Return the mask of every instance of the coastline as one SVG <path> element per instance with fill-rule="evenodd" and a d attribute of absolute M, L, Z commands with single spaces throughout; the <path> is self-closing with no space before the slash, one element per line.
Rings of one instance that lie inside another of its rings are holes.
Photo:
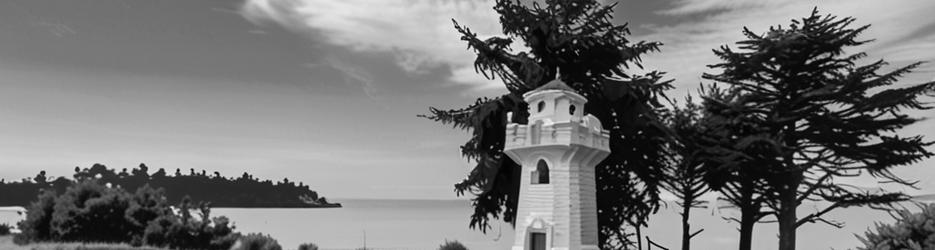
<path fill-rule="evenodd" d="M 274 203 L 261 203 L 245 202 L 243 203 L 229 202 L 223 203 L 212 203 L 210 207 L 215 208 L 341 208 L 344 206 L 340 203 L 315 204 L 307 203 L 290 202 Z M 0 207 L 0 212 L 26 212 L 26 206 L 12 205 L 6 204 L 1 206 Z"/>
<path fill-rule="evenodd" d="M 210 207 L 215 208 L 341 208 L 344 206 L 340 203 L 315 204 L 301 203 L 222 203 L 218 204 L 212 203 Z"/>

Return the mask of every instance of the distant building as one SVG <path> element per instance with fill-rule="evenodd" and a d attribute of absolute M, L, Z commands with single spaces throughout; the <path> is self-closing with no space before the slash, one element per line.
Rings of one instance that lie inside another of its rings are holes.
<path fill-rule="evenodd" d="M 522 180 L 516 220 L 515 238 L 512 250 L 599 250 L 595 179 L 595 166 L 609 154 L 609 133 L 603 129 L 599 120 L 592 115 L 584 115 L 584 107 L 587 99 L 559 80 L 555 80 L 523 95 L 529 106 L 529 120 L 527 125 L 513 123 L 511 117 L 506 132 L 505 153 L 522 166 Z"/>

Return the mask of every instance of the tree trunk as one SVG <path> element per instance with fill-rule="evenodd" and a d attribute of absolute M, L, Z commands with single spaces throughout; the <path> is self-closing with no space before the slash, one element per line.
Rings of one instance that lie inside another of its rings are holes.
<path fill-rule="evenodd" d="M 753 229 L 755 224 L 757 221 L 757 214 L 760 210 L 759 204 L 753 202 L 753 182 L 745 181 L 740 191 L 741 193 L 739 210 L 741 210 L 740 229 L 739 250 L 752 250 L 752 245 Z"/>
<path fill-rule="evenodd" d="M 755 211 L 751 209 L 741 209 L 742 214 L 740 224 L 740 229 L 739 250 L 752 250 L 752 243 L 753 229 L 756 222 L 756 216 Z"/>
<path fill-rule="evenodd" d="M 640 227 L 642 226 L 636 226 L 636 232 L 637 238 L 638 250 L 642 250 L 643 249 L 642 240 L 641 230 Z"/>
<path fill-rule="evenodd" d="M 683 210 L 681 215 L 682 217 L 682 250 L 690 250 L 690 244 L 691 234 L 690 230 L 691 230 L 689 222 L 689 213 L 691 207 L 687 204 L 691 204 L 689 199 L 686 204 L 683 206 Z"/>
<path fill-rule="evenodd" d="M 796 200 L 797 196 L 796 188 L 786 188 L 780 194 L 780 208 L 777 217 L 779 224 L 779 250 L 795 250 L 796 246 L 796 224 L 797 220 L 796 213 L 796 209 L 798 205 Z M 793 187 L 797 187 L 796 183 Z"/>
<path fill-rule="evenodd" d="M 796 246 L 796 223 L 797 221 L 796 210 L 798 206 L 798 189 L 801 184 L 804 177 L 804 173 L 793 169 L 800 168 L 795 163 L 794 156 L 794 152 L 784 152 L 782 166 L 788 171 L 780 178 L 785 182 L 780 182 L 778 187 L 779 209 L 777 214 L 777 218 L 779 225 L 779 250 L 795 250 Z M 793 136 L 796 132 L 795 120 L 787 123 L 780 133 L 785 135 L 783 138 L 783 145 L 796 145 L 797 139 Z"/>

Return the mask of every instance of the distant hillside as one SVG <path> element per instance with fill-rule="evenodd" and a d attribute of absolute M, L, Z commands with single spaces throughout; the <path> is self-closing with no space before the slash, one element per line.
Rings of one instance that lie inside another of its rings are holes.
<path fill-rule="evenodd" d="M 329 203 L 325 197 L 320 197 L 317 193 L 301 182 L 297 184 L 286 179 L 274 183 L 269 180 L 260 180 L 247 173 L 237 178 L 228 178 L 215 171 L 209 176 L 206 171 L 197 172 L 190 168 L 188 174 L 183 174 L 179 168 L 171 175 L 161 168 L 150 175 L 148 167 L 143 164 L 129 171 L 125 168 L 120 172 L 100 164 L 96 164 L 90 168 L 75 167 L 75 173 L 72 178 L 59 177 L 51 181 L 43 170 L 34 178 L 26 178 L 16 182 L 0 181 L 0 206 L 26 206 L 37 197 L 40 191 L 44 189 L 53 190 L 58 193 L 63 193 L 67 187 L 77 180 L 93 180 L 119 187 L 132 192 L 147 184 L 153 187 L 164 189 L 170 204 L 177 204 L 187 195 L 193 200 L 212 202 L 212 207 L 262 207 L 271 208 L 294 207 L 341 207 L 336 203 Z"/>

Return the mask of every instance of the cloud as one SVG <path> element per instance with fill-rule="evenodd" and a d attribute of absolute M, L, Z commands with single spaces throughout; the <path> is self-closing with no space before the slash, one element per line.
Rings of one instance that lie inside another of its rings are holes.
<path fill-rule="evenodd" d="M 868 60 L 884 59 L 899 67 L 915 61 L 930 61 L 935 59 L 935 35 L 929 35 L 935 27 L 935 17 L 930 12 L 935 9 L 935 1 L 925 0 L 899 0 L 891 1 L 857 0 L 804 1 L 788 0 L 681 0 L 673 3 L 672 8 L 656 12 L 664 18 L 683 18 L 688 21 L 667 25 L 642 24 L 650 33 L 637 38 L 663 42 L 662 52 L 645 57 L 647 68 L 668 71 L 671 77 L 676 78 L 677 93 L 669 96 L 679 98 L 699 83 L 703 72 L 716 73 L 705 66 L 719 61 L 710 51 L 725 44 L 737 48 L 733 43 L 744 38 L 740 32 L 747 26 L 754 32 L 763 33 L 771 26 L 789 24 L 791 19 L 798 19 L 807 15 L 816 6 L 822 14 L 831 14 L 843 17 L 852 16 L 857 19 L 853 26 L 872 24 L 869 30 L 862 35 L 860 39 L 877 39 L 871 43 L 857 48 L 853 52 L 866 51 L 869 55 Z M 926 65 L 908 78 L 918 83 L 933 76 L 927 74 L 934 65 Z"/>
<path fill-rule="evenodd" d="M 661 19 L 686 20 L 681 22 L 634 23 L 650 32 L 633 40 L 663 41 L 663 52 L 645 56 L 647 69 L 656 69 L 669 72 L 669 76 L 676 79 L 677 91 L 672 96 L 678 98 L 702 82 L 701 73 L 711 71 L 705 66 L 718 62 L 710 50 L 743 39 L 741 31 L 745 26 L 760 33 L 773 25 L 788 24 L 791 19 L 804 17 L 816 6 L 824 13 L 857 17 L 856 25 L 874 24 L 861 38 L 878 39 L 870 44 L 857 48 L 871 53 L 867 60 L 885 59 L 899 66 L 915 60 L 935 60 L 935 37 L 925 30 L 935 30 L 935 17 L 929 13 L 935 6 L 935 0 L 898 0 L 894 1 L 850 0 L 807 1 L 787 0 L 676 0 L 669 8 L 656 13 Z M 501 33 L 497 13 L 491 9 L 492 0 L 394 0 L 376 1 L 354 0 L 340 1 L 318 0 L 245 0 L 240 12 L 243 16 L 254 23 L 274 23 L 298 33 L 317 37 L 332 45 L 341 46 L 360 53 L 376 52 L 391 53 L 397 66 L 408 74 L 417 75 L 426 73 L 432 66 L 445 65 L 452 70 L 447 82 L 470 86 L 475 92 L 490 93 L 502 92 L 503 87 L 499 80 L 488 80 L 476 73 L 472 66 L 474 54 L 468 51 L 449 21 L 453 18 L 484 37 Z"/>
<path fill-rule="evenodd" d="M 241 9 L 242 16 L 255 23 L 275 23 L 298 33 L 324 37 L 326 43 L 345 47 L 358 52 L 388 52 L 393 53 L 397 65 L 408 73 L 418 75 L 440 64 L 450 66 L 455 74 L 448 80 L 456 83 L 467 84 L 479 89 L 503 88 L 499 81 L 492 81 L 477 77 L 468 76 L 467 71 L 473 72 L 472 64 L 474 57 L 473 53 L 467 50 L 459 35 L 452 27 L 451 19 L 454 18 L 482 36 L 487 36 L 500 33 L 497 14 L 491 9 L 493 3 L 488 0 L 459 1 L 455 0 L 393 0 L 377 1 L 355 0 L 336 1 L 318 0 L 246 0 Z"/>
<path fill-rule="evenodd" d="M 316 67 L 327 66 L 339 71 L 344 74 L 344 82 L 349 85 L 355 84 L 359 84 L 361 88 L 368 97 L 374 100 L 379 99 L 376 93 L 377 89 L 373 75 L 362 68 L 345 62 L 332 57 L 325 57 L 322 63 L 312 64 L 308 64 L 306 65 L 313 68 Z"/>
<path fill-rule="evenodd" d="M 69 35 L 73 35 L 77 34 L 76 30 L 70 26 L 63 23 L 55 22 L 41 21 L 32 23 L 36 26 L 46 28 L 49 32 L 58 37 L 64 37 Z"/>

